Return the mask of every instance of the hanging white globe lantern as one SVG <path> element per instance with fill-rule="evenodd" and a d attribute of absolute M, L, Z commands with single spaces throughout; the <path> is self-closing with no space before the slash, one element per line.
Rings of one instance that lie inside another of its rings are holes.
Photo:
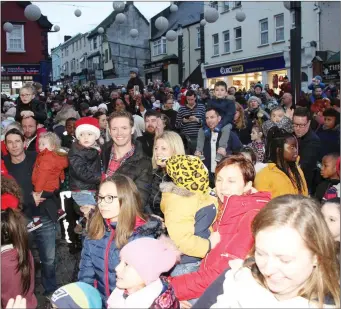
<path fill-rule="evenodd" d="M 119 13 L 118 15 L 117 13 L 115 20 L 118 24 L 122 24 L 126 21 L 126 17 L 123 13 Z"/>
<path fill-rule="evenodd" d="M 201 27 L 202 26 L 205 26 L 207 23 L 205 19 L 202 19 L 200 22 Z"/>
<path fill-rule="evenodd" d="M 137 29 L 131 29 L 130 31 L 130 35 L 132 38 L 136 38 L 137 37 L 139 33 Z"/>
<path fill-rule="evenodd" d="M 97 31 L 99 34 L 103 34 L 104 32 L 104 28 L 103 27 L 99 27 L 97 30 Z"/>
<path fill-rule="evenodd" d="M 172 12 L 173 13 L 178 11 L 178 6 L 175 4 L 171 4 L 170 8 L 170 12 Z"/>
<path fill-rule="evenodd" d="M 58 25 L 54 25 L 54 28 L 53 26 L 54 31 L 58 32 L 59 30 L 60 32 L 60 27 Z"/>
<path fill-rule="evenodd" d="M 155 27 L 160 31 L 165 31 L 168 27 L 169 23 L 167 19 L 165 17 L 161 16 L 157 18 L 155 22 Z"/>
<path fill-rule="evenodd" d="M 13 27 L 12 23 L 8 22 L 6 22 L 5 24 L 4 22 L 3 29 L 4 31 L 10 33 L 12 32 L 13 28 Z"/>
<path fill-rule="evenodd" d="M 39 7 L 35 5 L 31 4 L 25 7 L 24 14 L 27 19 L 31 21 L 37 21 L 41 16 L 41 11 Z"/>
<path fill-rule="evenodd" d="M 74 14 L 76 17 L 80 17 L 82 14 L 81 10 L 80 9 L 76 9 L 74 12 Z"/>
<path fill-rule="evenodd" d="M 169 41 L 175 41 L 177 39 L 177 35 L 176 31 L 172 30 L 168 30 L 170 31 L 167 31 L 166 35 L 166 39 Z"/>
<path fill-rule="evenodd" d="M 113 7 L 114 11 L 118 12 L 119 13 L 123 12 L 125 8 L 125 4 L 124 1 L 114 1 L 113 3 Z"/>
<path fill-rule="evenodd" d="M 215 8 L 211 7 L 209 7 L 205 10 L 204 15 L 204 17 L 207 22 L 209 23 L 213 23 L 217 21 L 219 17 L 219 13 L 218 12 Z"/>
<path fill-rule="evenodd" d="M 246 14 L 244 12 L 240 11 L 239 10 L 236 14 L 236 20 L 239 22 L 243 22 L 246 18 Z"/>
<path fill-rule="evenodd" d="M 291 6 L 290 1 L 283 1 L 283 4 L 286 9 L 289 10 L 291 9 Z"/>

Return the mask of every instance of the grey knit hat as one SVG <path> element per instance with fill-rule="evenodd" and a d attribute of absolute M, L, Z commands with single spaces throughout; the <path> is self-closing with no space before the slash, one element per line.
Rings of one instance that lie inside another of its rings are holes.
<path fill-rule="evenodd" d="M 137 76 L 139 72 L 138 68 L 131 68 L 130 73 L 135 73 Z"/>

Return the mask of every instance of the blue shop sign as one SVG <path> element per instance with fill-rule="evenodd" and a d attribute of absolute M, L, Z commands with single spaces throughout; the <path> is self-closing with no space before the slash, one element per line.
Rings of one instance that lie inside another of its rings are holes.
<path fill-rule="evenodd" d="M 281 69 L 285 68 L 285 62 L 283 56 L 279 57 L 253 61 L 238 64 L 234 64 L 229 66 L 222 66 L 209 69 L 206 69 L 206 74 L 207 78 L 212 78 L 216 77 L 233 75 L 240 74 L 256 72 L 267 71 L 272 70 Z"/>
<path fill-rule="evenodd" d="M 19 64 L 21 65 L 3 65 L 1 68 L 1 74 L 4 75 L 39 75 L 40 73 L 40 65 L 23 65 Z"/>

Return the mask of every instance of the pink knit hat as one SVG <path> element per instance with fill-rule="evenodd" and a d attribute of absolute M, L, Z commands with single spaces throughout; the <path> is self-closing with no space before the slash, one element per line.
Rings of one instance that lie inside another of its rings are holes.
<path fill-rule="evenodd" d="M 169 241 L 165 241 L 166 237 L 160 239 L 156 239 L 144 237 L 145 238 L 140 238 L 129 243 L 122 248 L 120 254 L 121 258 L 129 265 L 135 268 L 135 269 L 145 283 L 147 285 L 157 280 L 161 274 L 170 270 L 175 264 L 178 259 L 178 253 L 174 245 L 172 246 Z"/>

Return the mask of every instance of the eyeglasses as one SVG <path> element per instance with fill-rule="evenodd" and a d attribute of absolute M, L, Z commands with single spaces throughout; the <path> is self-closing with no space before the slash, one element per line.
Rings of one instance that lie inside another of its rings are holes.
<path fill-rule="evenodd" d="M 20 97 L 27 97 L 32 96 L 32 94 L 20 94 Z"/>
<path fill-rule="evenodd" d="M 308 122 L 304 124 L 299 124 L 293 123 L 293 127 L 299 128 L 303 128 L 307 126 Z"/>
<path fill-rule="evenodd" d="M 118 196 L 107 195 L 103 197 L 102 197 L 98 195 L 97 198 L 98 203 L 99 205 L 102 201 L 103 200 L 107 203 L 109 204 L 113 202 L 113 200 L 118 198 Z"/>

